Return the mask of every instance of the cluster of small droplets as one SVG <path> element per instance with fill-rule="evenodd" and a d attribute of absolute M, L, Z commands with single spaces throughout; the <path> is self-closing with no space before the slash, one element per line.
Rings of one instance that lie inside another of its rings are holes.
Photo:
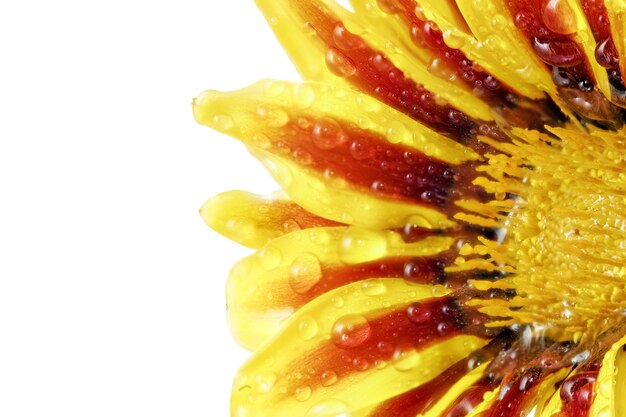
<path fill-rule="evenodd" d="M 435 74 L 451 81 L 459 77 L 474 88 L 475 95 L 484 95 L 485 91 L 498 92 L 503 90 L 502 84 L 494 77 L 486 72 L 475 62 L 467 58 L 459 48 L 463 44 L 455 44 L 455 49 L 447 45 L 454 42 L 450 38 L 444 41 L 444 34 L 436 24 L 425 17 L 420 6 L 407 9 L 407 4 L 402 4 L 396 0 L 378 0 L 379 7 L 388 14 L 394 14 L 407 13 L 411 21 L 410 26 L 410 34 L 413 41 L 418 47 L 431 49 L 433 57 L 428 69 Z"/>

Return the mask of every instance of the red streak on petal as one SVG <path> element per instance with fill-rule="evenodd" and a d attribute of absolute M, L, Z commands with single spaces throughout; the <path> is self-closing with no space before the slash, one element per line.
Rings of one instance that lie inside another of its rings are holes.
<path fill-rule="evenodd" d="M 490 417 L 504 417 L 519 416 L 526 405 L 527 400 L 531 399 L 537 386 L 545 376 L 543 369 L 537 367 L 533 367 L 521 373 L 517 378 L 513 379 L 503 386 L 500 392 L 500 399 L 491 410 Z"/>
<path fill-rule="evenodd" d="M 421 19 L 416 13 L 416 2 L 412 0 L 386 0 L 387 3 L 392 3 L 397 11 L 407 23 L 411 29 L 411 36 L 414 42 L 420 47 L 427 46 L 438 59 L 447 64 L 457 77 L 473 89 L 476 95 L 494 106 L 511 105 L 511 103 L 519 98 L 508 86 L 503 84 L 473 61 L 469 59 L 461 50 L 448 47 L 444 41 L 442 32 L 435 23 Z M 454 1 L 449 1 L 461 21 L 465 20 Z M 469 27 L 459 28 L 470 33 Z"/>
<path fill-rule="evenodd" d="M 322 40 L 328 46 L 327 61 L 330 70 L 356 87 L 415 119 L 436 131 L 468 146 L 482 154 L 491 150 L 489 146 L 479 141 L 476 136 L 481 125 L 496 125 L 475 120 L 466 114 L 448 104 L 438 104 L 433 93 L 407 76 L 392 63 L 384 54 L 371 48 L 357 36 L 349 32 L 323 5 L 309 1 L 300 1 L 296 7 L 307 24 Z M 504 136 L 495 128 L 488 132 L 500 140 L 505 140 Z"/>
<path fill-rule="evenodd" d="M 466 374 L 494 356 L 511 343 L 511 333 L 503 332 L 488 345 L 456 363 L 428 383 L 386 401 L 377 409 L 371 417 L 413 417 L 429 410 L 442 398 L 444 394 Z M 489 378 L 485 376 L 467 389 L 443 412 L 442 416 L 449 417 L 460 417 L 465 415 L 481 402 L 485 393 L 494 389 L 497 384 Z"/>
<path fill-rule="evenodd" d="M 343 224 L 326 219 L 309 212 L 294 202 L 281 200 L 267 201 L 268 209 L 268 217 L 265 224 L 270 228 L 287 233 L 295 230 L 320 227 L 329 227 L 342 225 Z"/>
<path fill-rule="evenodd" d="M 531 46 L 542 60 L 550 67 L 567 67 L 565 72 L 577 83 L 585 82 L 594 85 L 595 78 L 583 51 L 581 46 L 576 43 L 572 35 L 568 34 L 556 33 L 547 26 L 543 11 L 546 7 L 546 0 L 511 0 L 506 3 L 517 26 L 528 38 Z"/>
<path fill-rule="evenodd" d="M 384 137 L 349 124 L 331 119 L 310 120 L 294 115 L 298 122 L 289 122 L 286 126 L 269 131 L 273 149 L 267 150 L 291 159 L 322 174 L 329 179 L 341 178 L 356 186 L 366 193 L 380 196 L 386 199 L 390 198 L 412 202 L 453 215 L 458 210 L 453 201 L 460 198 L 486 198 L 482 189 L 471 184 L 476 175 L 473 162 L 452 166 L 401 144 L 392 144 Z"/>
<path fill-rule="evenodd" d="M 593 388 L 598 376 L 600 369 L 599 363 L 595 363 L 584 367 L 579 371 L 567 379 L 561 386 L 560 395 L 563 405 L 562 409 L 563 417 L 588 417 L 591 406 L 594 396 Z"/>
<path fill-rule="evenodd" d="M 345 339 L 341 337 L 341 327 L 337 332 L 333 332 L 333 338 L 288 367 L 286 371 L 290 373 L 314 370 L 321 372 L 331 370 L 340 378 L 378 366 L 383 362 L 390 367 L 405 352 L 414 350 L 419 351 L 424 349 L 436 342 L 442 341 L 462 333 L 465 327 L 464 314 L 452 298 L 446 297 L 436 299 L 424 300 L 388 313 L 380 317 L 361 322 L 356 328 L 350 329 Z M 417 315 L 416 310 L 422 313 Z M 316 381 L 310 381 L 311 385 Z"/>
<path fill-rule="evenodd" d="M 597 44 L 595 55 L 597 62 L 607 69 L 611 85 L 615 90 L 612 95 L 614 99 L 618 99 L 622 107 L 626 106 L 626 102 L 624 82 L 619 65 L 619 55 L 616 49 L 612 34 L 608 12 L 603 1 L 599 0 L 583 0 L 582 7 L 590 26 Z"/>

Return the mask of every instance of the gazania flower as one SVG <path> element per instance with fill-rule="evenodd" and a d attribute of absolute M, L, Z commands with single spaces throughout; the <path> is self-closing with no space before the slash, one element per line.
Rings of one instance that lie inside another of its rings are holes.
<path fill-rule="evenodd" d="M 626 67 L 626 3 L 622 0 L 364 0 L 353 0 L 351 11 L 329 0 L 256 0 L 306 82 L 265 81 L 232 93 L 205 92 L 193 102 L 196 120 L 240 140 L 265 166 L 285 191 L 266 198 L 234 190 L 211 199 L 201 211 L 209 226 L 230 238 L 259 251 L 234 265 L 228 283 L 228 318 L 237 342 L 255 353 L 234 379 L 232 417 L 271 417 L 556 416 L 626 417 L 626 135 L 622 126 L 626 95 L 622 74 Z"/>

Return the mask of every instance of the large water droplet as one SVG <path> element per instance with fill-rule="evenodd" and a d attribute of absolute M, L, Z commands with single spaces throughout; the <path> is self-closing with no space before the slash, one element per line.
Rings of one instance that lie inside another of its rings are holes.
<path fill-rule="evenodd" d="M 319 332 L 319 328 L 316 320 L 310 317 L 303 317 L 298 324 L 298 334 L 300 338 L 306 341 L 313 339 Z"/>
<path fill-rule="evenodd" d="M 410 320 L 414 323 L 420 325 L 424 325 L 429 323 L 432 319 L 432 309 L 426 305 L 419 303 L 414 303 L 409 306 L 407 310 L 407 314 Z"/>
<path fill-rule="evenodd" d="M 296 388 L 294 395 L 297 401 L 304 402 L 308 400 L 311 396 L 312 392 L 311 388 L 308 386 L 304 386 Z"/>
<path fill-rule="evenodd" d="M 333 385 L 338 381 L 338 377 L 335 371 L 330 370 L 323 373 L 322 372 L 321 379 L 322 384 L 324 387 L 328 387 Z"/>
<path fill-rule="evenodd" d="M 387 287 L 382 279 L 369 279 L 364 281 L 361 285 L 363 293 L 368 296 L 379 296 L 385 294 L 387 290 Z"/>
<path fill-rule="evenodd" d="M 226 132 L 230 130 L 234 127 L 234 121 L 231 116 L 222 114 L 218 114 L 213 116 L 212 120 L 211 127 L 221 132 Z"/>
<path fill-rule="evenodd" d="M 355 348 L 362 345 L 364 343 L 370 338 L 372 330 L 370 324 L 366 318 L 360 315 L 354 314 L 344 316 L 337 320 L 333 326 L 332 333 L 332 339 L 336 346 L 343 348 Z"/>
<path fill-rule="evenodd" d="M 364 262 L 382 257 L 386 253 L 387 247 L 387 242 L 384 236 L 379 232 L 353 227 L 349 227 L 342 237 L 340 244 L 339 253 L 340 259 L 345 263 L 350 264 Z"/>
<path fill-rule="evenodd" d="M 299 107 L 303 108 L 307 108 L 311 106 L 314 102 L 316 98 L 316 94 L 314 88 L 307 84 L 298 84 L 295 88 L 293 92 L 295 102 Z"/>
<path fill-rule="evenodd" d="M 337 49 L 332 47 L 328 49 L 326 55 L 326 63 L 329 69 L 336 75 L 341 77 L 346 78 L 350 77 L 356 73 L 357 69 L 355 65 L 351 59 Z"/>
<path fill-rule="evenodd" d="M 546 63 L 553 66 L 564 67 L 570 67 L 578 65 L 583 62 L 583 53 L 575 42 L 571 41 L 556 41 L 545 39 L 533 38 L 533 47 L 537 55 Z"/>
<path fill-rule="evenodd" d="M 279 266 L 281 262 L 282 256 L 279 250 L 272 246 L 267 246 L 258 253 L 258 259 L 261 267 L 268 271 L 271 271 L 275 269 Z"/>
<path fill-rule="evenodd" d="M 279 108 L 275 108 L 269 107 L 265 105 L 261 105 L 257 107 L 257 115 L 265 121 L 269 127 L 282 127 L 286 125 L 289 121 L 289 117 L 287 113 L 283 110 Z"/>
<path fill-rule="evenodd" d="M 394 368 L 400 371 L 404 372 L 412 370 L 419 366 L 421 361 L 420 355 L 416 354 L 414 347 L 410 345 L 402 345 L 395 349 L 393 356 L 393 364 Z"/>
<path fill-rule="evenodd" d="M 333 399 L 327 399 L 318 403 L 309 409 L 305 416 L 306 417 L 349 417 L 348 408 L 347 404 L 339 400 Z"/>
<path fill-rule="evenodd" d="M 294 260 L 289 270 L 289 284 L 293 291 L 299 294 L 306 294 L 311 288 L 317 284 L 322 277 L 321 265 L 319 259 L 313 254 L 309 253 L 305 253 L 297 256 Z"/>
<path fill-rule="evenodd" d="M 569 4 L 567 0 L 546 0 L 542 12 L 542 19 L 547 28 L 556 33 L 561 34 L 574 34 L 577 30 L 577 23 L 576 14 Z"/>
<path fill-rule="evenodd" d="M 613 68 L 619 66 L 619 58 L 618 53 L 613 42 L 610 37 L 603 41 L 598 44 L 595 51 L 595 57 L 598 63 L 602 66 L 606 68 Z"/>
<path fill-rule="evenodd" d="M 363 46 L 364 44 L 361 38 L 353 34 L 346 29 L 343 24 L 339 24 L 334 27 L 333 33 L 333 39 L 337 47 L 345 51 L 354 50 L 359 48 Z"/>
<path fill-rule="evenodd" d="M 257 389 L 260 393 L 268 393 L 273 387 L 275 383 L 277 378 L 275 374 L 271 372 L 266 372 L 268 373 L 263 373 L 259 374 L 255 377 L 255 381 Z"/>
<path fill-rule="evenodd" d="M 344 144 L 347 140 L 347 136 L 344 132 L 340 124 L 334 120 L 329 118 L 323 118 L 316 122 L 312 130 L 312 140 L 315 145 L 321 149 L 328 150 L 335 148 Z"/>

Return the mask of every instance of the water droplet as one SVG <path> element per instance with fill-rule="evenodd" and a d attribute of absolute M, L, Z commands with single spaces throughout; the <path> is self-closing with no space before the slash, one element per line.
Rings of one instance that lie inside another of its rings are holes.
<path fill-rule="evenodd" d="M 447 46 L 453 49 L 460 49 L 464 47 L 466 43 L 466 38 L 463 33 L 457 30 L 447 30 L 443 35 L 445 42 Z"/>
<path fill-rule="evenodd" d="M 262 134 L 258 133 L 260 134 L 255 134 L 251 137 L 251 141 L 253 145 L 261 149 L 267 149 L 271 147 L 271 140 L 266 135 Z"/>
<path fill-rule="evenodd" d="M 268 271 L 271 271 L 275 269 L 280 265 L 282 258 L 280 251 L 276 248 L 272 246 L 267 246 L 258 253 L 258 259 L 261 267 Z"/>
<path fill-rule="evenodd" d="M 334 385 L 338 380 L 338 376 L 337 375 L 334 371 L 330 370 L 329 371 L 325 371 L 321 376 L 321 380 L 322 386 L 327 387 Z"/>
<path fill-rule="evenodd" d="M 377 3 L 380 9 L 384 12 L 390 14 L 396 14 L 400 12 L 401 10 L 396 1 L 392 0 L 377 0 Z"/>
<path fill-rule="evenodd" d="M 326 63 L 329 69 L 336 75 L 341 77 L 346 78 L 350 77 L 356 73 L 357 69 L 355 65 L 351 59 L 337 49 L 332 47 L 327 49 L 326 58 Z"/>
<path fill-rule="evenodd" d="M 492 28 L 499 31 L 507 29 L 506 28 L 506 24 L 508 20 L 508 15 L 506 18 L 504 15 L 500 14 L 496 14 L 492 19 L 491 24 Z"/>
<path fill-rule="evenodd" d="M 342 308 L 345 304 L 344 298 L 338 295 L 336 295 L 331 298 L 331 303 L 334 307 L 338 308 Z"/>
<path fill-rule="evenodd" d="M 449 81 L 453 81 L 456 77 L 456 71 L 448 65 L 440 58 L 434 57 L 431 61 L 427 69 L 431 73 L 441 78 Z"/>
<path fill-rule="evenodd" d="M 308 400 L 311 396 L 312 392 L 311 388 L 308 386 L 304 386 L 296 388 L 294 395 L 297 401 L 304 402 Z"/>
<path fill-rule="evenodd" d="M 336 346 L 343 348 L 355 348 L 366 342 L 371 337 L 371 327 L 367 319 L 360 315 L 352 314 L 344 316 L 337 320 L 333 326 L 332 333 L 332 339 Z"/>
<path fill-rule="evenodd" d="M 514 22 L 515 24 L 518 28 L 523 30 L 527 28 L 533 23 L 534 19 L 532 14 L 526 11 L 521 11 L 516 14 L 514 18 Z"/>
<path fill-rule="evenodd" d="M 310 317 L 303 317 L 300 321 L 298 325 L 298 334 L 300 338 L 306 341 L 313 339 L 319 332 L 319 328 L 316 320 Z"/>
<path fill-rule="evenodd" d="M 379 296 L 385 294 L 387 290 L 385 283 L 380 279 L 368 279 L 361 284 L 363 293 L 368 296 Z"/>
<path fill-rule="evenodd" d="M 277 378 L 275 374 L 270 372 L 266 372 L 268 373 L 263 373 L 259 374 L 255 377 L 255 381 L 257 389 L 260 393 L 267 393 L 273 388 Z"/>
<path fill-rule="evenodd" d="M 284 93 L 286 89 L 286 85 L 285 83 L 280 81 L 269 80 L 265 82 L 265 89 L 269 97 L 277 97 Z"/>
<path fill-rule="evenodd" d="M 355 35 L 350 32 L 341 24 L 337 24 L 333 31 L 333 39 L 337 47 L 345 51 L 355 50 L 363 46 L 364 44 L 361 38 Z"/>
<path fill-rule="evenodd" d="M 332 119 L 328 118 L 323 118 L 316 122 L 312 130 L 312 140 L 315 145 L 321 149 L 328 150 L 335 148 L 342 145 L 347 141 L 347 137 L 339 123 Z"/>
<path fill-rule="evenodd" d="M 309 409 L 305 416 L 306 417 L 349 417 L 348 406 L 344 402 L 334 399 L 327 399 L 318 403 Z"/>
<path fill-rule="evenodd" d="M 293 93 L 295 103 L 301 108 L 307 108 L 311 106 L 315 102 L 316 96 L 315 89 L 311 86 L 305 83 L 296 85 Z"/>
<path fill-rule="evenodd" d="M 282 127 L 286 125 L 289 121 L 289 117 L 287 113 L 283 110 L 279 108 L 270 108 L 265 105 L 261 105 L 257 107 L 257 115 L 265 120 L 265 121 L 269 127 Z"/>
<path fill-rule="evenodd" d="M 547 28 L 556 33 L 566 35 L 575 33 L 577 30 L 577 21 L 575 12 L 568 3 L 568 0 L 547 0 L 542 10 L 542 19 Z"/>
<path fill-rule="evenodd" d="M 353 158 L 359 161 L 374 158 L 375 154 L 375 149 L 372 147 L 358 140 L 354 140 L 350 146 L 350 153 Z"/>
<path fill-rule="evenodd" d="M 419 355 L 415 351 L 414 347 L 411 345 L 405 344 L 407 345 L 402 345 L 395 349 L 393 356 L 393 365 L 395 369 L 402 372 L 409 371 L 414 369 L 420 365 L 421 359 Z"/>
<path fill-rule="evenodd" d="M 252 219 L 245 217 L 232 217 L 225 222 L 225 226 L 229 231 L 232 236 L 238 240 L 244 241 L 249 238 L 253 236 L 256 230 L 256 224 Z"/>
<path fill-rule="evenodd" d="M 533 48 L 539 58 L 549 65 L 561 67 L 570 67 L 578 65 L 583 62 L 583 53 L 575 42 L 571 41 L 557 41 L 546 39 L 540 39 L 535 37 L 533 40 Z"/>
<path fill-rule="evenodd" d="M 595 57 L 598 63 L 602 66 L 606 68 L 613 68 L 619 66 L 619 58 L 618 53 L 613 42 L 610 37 L 603 41 L 598 44 L 595 51 Z"/>
<path fill-rule="evenodd" d="M 432 310 L 427 306 L 423 304 L 419 303 L 414 303 L 409 306 L 407 310 L 407 314 L 410 320 L 414 323 L 419 325 L 423 325 L 429 323 L 432 319 Z"/>
<path fill-rule="evenodd" d="M 390 142 L 396 144 L 394 143 L 406 142 L 410 141 L 412 137 L 410 130 L 402 123 L 395 121 L 392 122 L 387 130 L 387 137 Z"/>
<path fill-rule="evenodd" d="M 234 127 L 234 122 L 233 118 L 227 115 L 219 114 L 213 116 L 212 121 L 211 127 L 221 132 L 226 132 L 230 130 Z"/>
<path fill-rule="evenodd" d="M 435 48 L 440 48 L 444 46 L 443 35 L 441 31 L 434 22 L 427 22 L 423 25 L 422 30 L 423 39 L 428 46 Z"/>
<path fill-rule="evenodd" d="M 358 263 L 380 258 L 386 253 L 387 247 L 387 242 L 385 238 L 380 232 L 363 229 L 355 227 L 349 227 L 341 238 L 339 254 L 341 260 L 348 264 Z"/>
<path fill-rule="evenodd" d="M 289 270 L 289 284 L 293 291 L 299 294 L 305 294 L 314 286 L 319 282 L 322 277 L 321 265 L 319 259 L 314 254 L 308 253 L 304 253 L 295 258 Z"/>

